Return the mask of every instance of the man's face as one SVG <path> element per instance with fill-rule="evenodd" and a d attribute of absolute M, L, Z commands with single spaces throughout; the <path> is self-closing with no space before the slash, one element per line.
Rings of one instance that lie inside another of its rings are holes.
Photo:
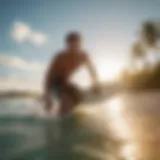
<path fill-rule="evenodd" d="M 80 39 L 77 39 L 70 41 L 67 43 L 67 47 L 71 50 L 76 51 L 80 50 L 81 46 L 81 40 Z"/>

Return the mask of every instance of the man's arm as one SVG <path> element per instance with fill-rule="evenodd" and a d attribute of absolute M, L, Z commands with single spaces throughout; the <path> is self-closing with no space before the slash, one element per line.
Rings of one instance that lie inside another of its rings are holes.
<path fill-rule="evenodd" d="M 57 67 L 58 57 L 59 56 L 55 57 L 56 58 L 52 59 L 51 64 L 50 64 L 46 73 L 45 80 L 44 88 L 45 100 L 45 107 L 47 111 L 48 109 L 48 112 L 51 108 L 53 103 L 52 100 L 51 89 L 52 91 L 52 84 L 55 77 Z"/>
<path fill-rule="evenodd" d="M 99 85 L 98 77 L 96 71 L 95 67 L 94 66 L 91 62 L 90 57 L 89 59 L 88 55 L 85 54 L 84 57 L 85 63 L 88 69 L 90 75 L 92 79 L 93 85 L 94 86 L 98 87 Z"/>

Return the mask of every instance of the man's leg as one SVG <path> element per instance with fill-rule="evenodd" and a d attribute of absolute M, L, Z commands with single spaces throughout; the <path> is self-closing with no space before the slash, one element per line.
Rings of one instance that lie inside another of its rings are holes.
<path fill-rule="evenodd" d="M 60 103 L 60 115 L 63 116 L 70 113 L 73 109 L 75 105 L 75 104 L 70 95 L 66 93 L 62 93 Z"/>
<path fill-rule="evenodd" d="M 79 91 L 74 85 L 68 84 L 63 88 L 63 90 L 61 94 L 60 109 L 60 115 L 62 115 L 62 116 L 69 113 L 73 110 L 75 106 L 79 104 L 81 100 L 81 95 Z"/>

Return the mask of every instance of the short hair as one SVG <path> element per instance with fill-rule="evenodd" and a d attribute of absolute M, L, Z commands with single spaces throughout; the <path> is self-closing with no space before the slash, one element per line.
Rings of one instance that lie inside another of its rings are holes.
<path fill-rule="evenodd" d="M 72 42 L 77 40 L 81 40 L 81 36 L 80 33 L 76 32 L 71 32 L 67 34 L 66 39 L 65 39 L 67 43 Z"/>

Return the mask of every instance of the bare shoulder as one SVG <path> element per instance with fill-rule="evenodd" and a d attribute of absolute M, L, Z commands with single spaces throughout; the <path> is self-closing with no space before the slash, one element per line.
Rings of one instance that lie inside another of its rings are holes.
<path fill-rule="evenodd" d="M 65 54 L 64 55 L 64 51 L 60 51 L 56 53 L 54 57 L 53 56 L 54 61 L 58 61 L 62 59 L 63 58 Z"/>

